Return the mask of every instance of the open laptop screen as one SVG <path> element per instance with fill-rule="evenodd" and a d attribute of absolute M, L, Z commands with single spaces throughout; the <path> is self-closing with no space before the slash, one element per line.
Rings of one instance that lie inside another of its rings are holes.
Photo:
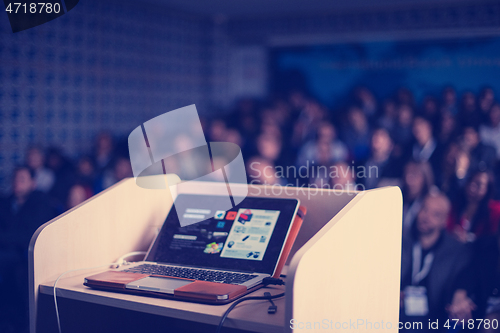
<path fill-rule="evenodd" d="M 227 198 L 222 196 L 181 194 L 177 198 L 147 256 L 146 261 L 187 266 L 272 274 L 277 264 L 292 221 L 298 208 L 298 200 L 290 199 L 248 197 L 232 209 L 227 211 L 217 209 Z M 179 219 L 200 218 L 200 215 L 215 216 L 201 222 L 181 227 Z M 192 203 L 197 203 L 195 208 Z"/>

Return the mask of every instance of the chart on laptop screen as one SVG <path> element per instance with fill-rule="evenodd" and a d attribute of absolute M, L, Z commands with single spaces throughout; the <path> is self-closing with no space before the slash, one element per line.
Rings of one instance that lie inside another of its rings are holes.
<path fill-rule="evenodd" d="M 277 221 L 280 212 L 273 210 L 265 210 L 240 208 L 238 211 L 235 221 L 232 226 L 221 254 L 221 257 L 230 258 L 256 260 L 262 260 Z"/>
<path fill-rule="evenodd" d="M 277 222 L 280 212 L 276 210 L 266 210 L 245 208 L 241 208 L 237 211 L 216 211 L 213 218 L 207 220 L 196 224 L 178 228 L 178 232 L 173 235 L 172 240 L 169 246 L 171 250 L 197 250 L 201 253 L 213 255 L 219 255 L 224 258 L 256 260 L 262 260 Z M 193 208 L 187 208 L 183 216 L 186 217 L 194 213 L 198 214 L 203 213 L 199 208 L 195 213 Z"/>
<path fill-rule="evenodd" d="M 210 195 L 180 194 L 171 209 L 159 234 L 147 255 L 146 261 L 159 263 L 218 269 L 225 269 L 272 274 L 275 268 L 288 233 L 290 226 L 298 205 L 298 200 L 294 199 L 247 197 L 242 202 L 232 209 L 226 211 L 221 203 L 222 197 Z M 195 224 L 188 223 L 184 224 L 180 220 L 193 218 L 203 220 Z"/>

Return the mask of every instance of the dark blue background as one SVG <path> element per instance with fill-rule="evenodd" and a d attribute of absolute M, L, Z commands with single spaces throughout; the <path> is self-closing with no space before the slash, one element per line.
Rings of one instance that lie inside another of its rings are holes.
<path fill-rule="evenodd" d="M 386 97 L 394 93 L 399 87 L 405 87 L 414 93 L 416 99 L 420 100 L 428 93 L 440 91 L 447 85 L 451 85 L 459 91 L 470 90 L 476 93 L 485 85 L 493 87 L 495 91 L 500 91 L 500 38 L 487 38 L 411 41 L 387 41 L 343 44 L 275 49 L 271 66 L 275 68 L 275 86 L 289 87 L 294 85 L 299 88 L 309 87 L 321 101 L 330 106 L 338 106 L 354 87 L 360 85 L 368 87 L 378 96 Z"/>

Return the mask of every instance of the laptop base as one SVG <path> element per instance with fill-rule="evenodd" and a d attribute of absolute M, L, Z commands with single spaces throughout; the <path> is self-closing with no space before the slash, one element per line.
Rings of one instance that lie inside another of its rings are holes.
<path fill-rule="evenodd" d="M 247 289 L 245 286 L 239 285 L 193 280 L 163 277 L 158 277 L 142 274 L 125 273 L 118 271 L 107 271 L 86 278 L 84 284 L 89 287 L 102 290 L 139 295 L 194 302 L 207 304 L 220 305 L 229 303 L 262 287 L 263 283 Z M 155 279 L 175 280 L 180 287 L 173 289 L 173 294 L 170 290 L 160 291 L 161 287 L 150 284 L 145 284 L 147 289 L 143 288 L 139 289 L 134 287 L 141 280 L 146 278 Z M 188 283 L 182 283 L 183 280 Z"/>

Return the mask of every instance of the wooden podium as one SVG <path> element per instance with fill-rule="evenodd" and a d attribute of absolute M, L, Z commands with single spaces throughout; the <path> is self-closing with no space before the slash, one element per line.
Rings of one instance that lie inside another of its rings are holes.
<path fill-rule="evenodd" d="M 272 315 L 267 313 L 268 301 L 249 301 L 236 306 L 224 324 L 223 332 L 267 332 L 316 331 L 369 332 L 374 331 L 397 332 L 399 317 L 400 265 L 402 221 L 402 196 L 398 187 L 390 187 L 360 192 L 340 191 L 323 189 L 248 185 L 248 196 L 297 197 L 308 211 L 289 258 L 285 287 L 275 287 L 258 290 L 251 295 L 263 295 L 265 290 L 275 294 L 287 289 L 285 298 L 277 300 L 278 312 Z M 56 284 L 63 332 L 114 331 L 136 332 L 140 325 L 166 327 L 177 332 L 213 331 L 229 305 L 208 305 L 94 290 L 83 286 L 83 278 L 107 267 L 93 268 L 113 262 L 126 253 L 147 249 L 164 220 L 177 193 L 220 194 L 226 190 L 226 185 L 206 182 L 188 182 L 178 185 L 175 190 L 144 189 L 136 185 L 132 177 L 121 182 L 40 227 L 32 238 L 29 251 L 30 311 L 30 333 L 57 332 L 53 299 L 53 283 L 62 272 L 81 269 L 67 274 Z M 246 184 L 230 187 L 236 196 L 238 191 L 247 192 Z"/>

